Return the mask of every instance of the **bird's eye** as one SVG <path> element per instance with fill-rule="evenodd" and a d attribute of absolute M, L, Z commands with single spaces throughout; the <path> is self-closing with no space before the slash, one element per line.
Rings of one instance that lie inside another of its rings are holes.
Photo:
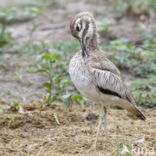
<path fill-rule="evenodd" d="M 80 31 L 79 27 L 77 25 L 76 30 L 76 31 Z"/>
<path fill-rule="evenodd" d="M 76 31 L 78 31 L 78 33 L 81 29 L 81 25 L 79 23 L 76 27 Z"/>

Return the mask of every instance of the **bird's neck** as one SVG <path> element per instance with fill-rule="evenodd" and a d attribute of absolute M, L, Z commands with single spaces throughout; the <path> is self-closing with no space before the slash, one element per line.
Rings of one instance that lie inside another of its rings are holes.
<path fill-rule="evenodd" d="M 98 36 L 97 33 L 95 33 L 92 38 L 88 41 L 87 46 L 86 45 L 87 50 L 91 51 L 98 50 L 99 50 Z"/>

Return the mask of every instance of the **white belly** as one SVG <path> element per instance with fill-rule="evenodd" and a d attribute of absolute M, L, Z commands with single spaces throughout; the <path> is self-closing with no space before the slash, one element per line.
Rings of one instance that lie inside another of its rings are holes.
<path fill-rule="evenodd" d="M 98 93 L 95 86 L 93 84 L 91 79 L 91 75 L 88 72 L 87 68 L 84 63 L 82 59 L 74 58 L 76 56 L 74 56 L 70 63 L 69 68 L 69 73 L 72 80 L 72 81 L 81 94 L 91 100 L 96 101 L 94 100 L 98 97 Z"/>

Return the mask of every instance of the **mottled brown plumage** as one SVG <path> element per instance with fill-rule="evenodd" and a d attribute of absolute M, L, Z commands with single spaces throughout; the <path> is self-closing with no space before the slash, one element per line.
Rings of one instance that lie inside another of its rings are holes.
<path fill-rule="evenodd" d="M 96 28 L 95 21 L 93 17 L 90 13 L 86 12 L 82 12 L 75 16 L 75 18 L 71 22 L 70 27 L 72 35 L 79 40 L 82 48 L 82 51 L 76 53 L 72 59 L 69 66 L 69 72 L 72 80 L 76 87 L 80 92 L 84 96 L 94 102 L 99 104 L 103 108 L 109 105 L 116 105 L 126 109 L 130 112 L 138 117 L 143 120 L 145 120 L 145 117 L 137 107 L 135 102 L 130 92 L 127 88 L 125 84 L 121 74 L 117 67 L 108 59 L 103 51 L 99 48 L 98 41 L 98 36 Z M 104 116 L 105 109 L 100 113 Z M 101 121 L 99 123 L 98 129 L 100 129 Z M 98 138 L 98 133 L 97 136 Z M 96 142 L 95 145 L 96 147 Z"/>

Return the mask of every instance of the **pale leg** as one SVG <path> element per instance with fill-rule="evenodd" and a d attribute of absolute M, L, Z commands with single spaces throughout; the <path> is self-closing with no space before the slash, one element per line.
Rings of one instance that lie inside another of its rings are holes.
<path fill-rule="evenodd" d="M 96 146 L 99 134 L 102 123 L 104 115 L 104 109 L 101 109 L 100 116 L 99 117 L 99 121 L 97 131 L 96 138 L 94 144 L 94 148 L 96 151 Z"/>
<path fill-rule="evenodd" d="M 104 131 L 106 137 L 107 135 L 107 117 L 106 119 L 107 111 L 107 107 L 103 106 L 104 116 Z"/>

